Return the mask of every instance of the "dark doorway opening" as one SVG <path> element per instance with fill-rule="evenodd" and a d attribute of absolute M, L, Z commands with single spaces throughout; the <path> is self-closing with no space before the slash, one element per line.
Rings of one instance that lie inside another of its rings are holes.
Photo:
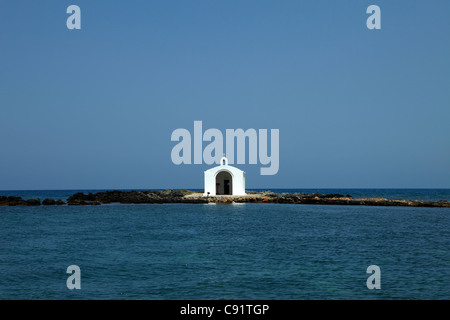
<path fill-rule="evenodd" d="M 224 180 L 224 193 L 225 195 L 229 195 L 230 193 L 230 180 Z"/>

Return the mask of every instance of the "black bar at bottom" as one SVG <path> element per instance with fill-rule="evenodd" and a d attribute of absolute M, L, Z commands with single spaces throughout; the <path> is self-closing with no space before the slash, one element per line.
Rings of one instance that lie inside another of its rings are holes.
<path fill-rule="evenodd" d="M 0 301 L 2 312 L 12 312 L 17 317 L 21 315 L 66 315 L 83 317 L 99 315 L 103 318 L 110 315 L 116 318 L 133 318 L 138 315 L 146 319 L 287 319 L 334 318 L 338 315 L 351 316 L 361 319 L 372 318 L 379 318 L 388 315 L 392 316 L 396 314 L 404 317 L 428 310 L 432 303 L 433 312 L 437 312 L 441 309 L 448 307 L 448 301 L 389 301 L 385 300 L 371 301 L 336 300 L 328 301 L 313 300 L 309 301 L 285 300 L 170 300 L 166 301 L 152 300 L 127 301 L 123 300 L 91 300 L 87 301 L 33 300 L 24 301 L 16 300 Z"/>

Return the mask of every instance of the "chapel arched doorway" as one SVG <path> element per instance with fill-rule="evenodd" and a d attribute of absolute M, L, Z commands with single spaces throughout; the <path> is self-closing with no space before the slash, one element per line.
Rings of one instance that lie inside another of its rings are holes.
<path fill-rule="evenodd" d="M 220 171 L 216 176 L 216 194 L 219 195 L 231 195 L 233 194 L 232 185 L 233 185 L 232 176 L 229 172 L 225 171 Z"/>

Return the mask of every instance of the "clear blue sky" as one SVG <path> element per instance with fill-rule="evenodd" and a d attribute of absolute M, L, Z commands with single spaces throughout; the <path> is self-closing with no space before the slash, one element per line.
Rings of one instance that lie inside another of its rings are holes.
<path fill-rule="evenodd" d="M 280 169 L 276 176 L 259 175 L 260 164 L 239 166 L 247 172 L 247 188 L 450 188 L 450 1 L 378 0 L 305 1 L 271 0 L 109 1 L 61 0 L 43 1 L 0 1 L 0 190 L 41 189 L 202 188 L 205 165 L 173 165 L 169 154 L 175 143 L 170 141 L 171 132 L 179 127 L 193 131 L 193 120 L 202 120 L 204 128 L 233 129 L 280 129 Z M 66 27 L 66 8 L 73 3 L 82 9 L 82 30 L 69 31 Z M 382 29 L 373 31 L 366 29 L 366 8 L 372 4 L 380 5 L 382 15 Z"/>

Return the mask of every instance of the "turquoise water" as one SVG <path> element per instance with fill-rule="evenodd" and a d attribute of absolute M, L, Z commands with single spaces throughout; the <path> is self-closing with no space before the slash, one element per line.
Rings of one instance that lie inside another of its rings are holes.
<path fill-rule="evenodd" d="M 0 207 L 0 299 L 450 299 L 450 208 L 424 208 L 258 204 L 231 205 L 181 204 L 145 205 L 124 205 L 36 207 Z M 366 270 L 369 265 L 378 265 L 381 270 L 381 290 L 369 290 L 366 286 L 367 275 Z M 68 265 L 78 265 L 81 270 L 81 290 L 69 290 L 66 286 Z M 35 191 L 36 196 L 46 192 Z"/>

